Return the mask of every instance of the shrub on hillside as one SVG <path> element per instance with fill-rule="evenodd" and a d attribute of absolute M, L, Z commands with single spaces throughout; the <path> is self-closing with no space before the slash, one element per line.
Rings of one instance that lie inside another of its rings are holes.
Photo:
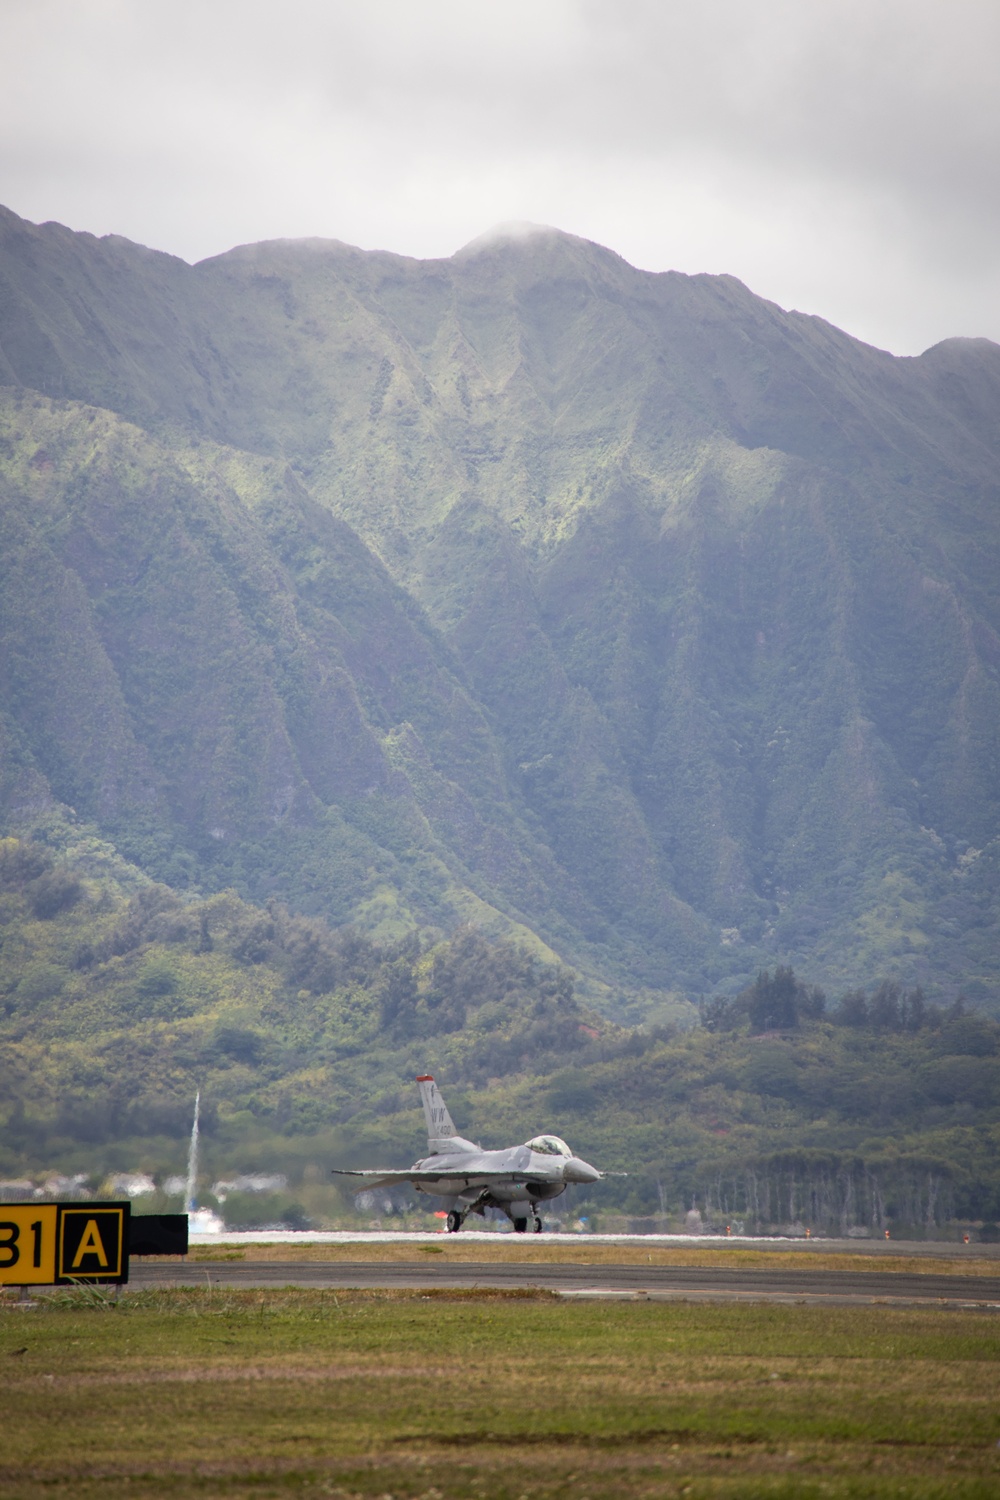
<path fill-rule="evenodd" d="M 55 868 L 44 873 L 27 885 L 26 894 L 30 908 L 35 916 L 44 919 L 50 919 L 73 906 L 79 899 L 82 893 L 82 887 L 78 879 L 65 869 Z"/>

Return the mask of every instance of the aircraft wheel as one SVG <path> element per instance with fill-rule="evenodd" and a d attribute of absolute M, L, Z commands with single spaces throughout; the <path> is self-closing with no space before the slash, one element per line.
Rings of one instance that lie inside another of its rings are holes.
<path fill-rule="evenodd" d="M 524 1234 L 527 1229 L 527 1220 L 523 1218 L 519 1218 L 512 1221 L 515 1232 Z"/>
<path fill-rule="evenodd" d="M 448 1233 L 457 1233 L 460 1229 L 463 1221 L 461 1216 L 458 1212 L 454 1210 L 448 1213 L 446 1224 Z"/>
<path fill-rule="evenodd" d="M 540 1217 L 535 1213 L 533 1220 L 533 1231 L 536 1233 L 542 1233 L 542 1222 Z"/>

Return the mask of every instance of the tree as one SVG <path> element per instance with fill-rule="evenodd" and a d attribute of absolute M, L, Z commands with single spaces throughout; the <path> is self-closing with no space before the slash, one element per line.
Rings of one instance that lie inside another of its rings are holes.
<path fill-rule="evenodd" d="M 751 1031 L 759 1034 L 766 1031 L 793 1029 L 798 1025 L 800 992 L 804 995 L 804 987 L 800 986 L 791 968 L 779 966 L 776 970 L 773 979 L 766 970 L 759 973 L 750 994 L 748 1009 Z"/>
<path fill-rule="evenodd" d="M 897 1032 L 902 1028 L 901 987 L 894 981 L 884 980 L 873 993 L 868 1008 L 868 1024 L 875 1030 L 881 1032 Z"/>
<path fill-rule="evenodd" d="M 857 989 L 842 996 L 834 1018 L 839 1024 L 863 1029 L 868 1023 L 869 1015 L 867 998 L 863 990 Z"/>

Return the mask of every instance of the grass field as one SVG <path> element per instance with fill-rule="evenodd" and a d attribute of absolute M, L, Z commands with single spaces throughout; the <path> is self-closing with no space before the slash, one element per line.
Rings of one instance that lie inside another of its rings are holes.
<path fill-rule="evenodd" d="M 336 1500 L 458 1500 L 602 1500 L 606 1497 L 996 1497 L 1000 1490 L 1000 1323 L 987 1312 L 563 1301 L 541 1294 L 204 1290 L 130 1292 L 116 1305 L 83 1291 L 51 1296 L 34 1310 L 0 1310 L 0 1489 L 6 1500 L 48 1497 L 329 1496 Z"/>

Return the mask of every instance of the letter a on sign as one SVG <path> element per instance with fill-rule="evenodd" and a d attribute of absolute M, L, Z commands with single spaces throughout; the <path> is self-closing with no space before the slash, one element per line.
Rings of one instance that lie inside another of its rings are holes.
<path fill-rule="evenodd" d="M 84 1257 L 89 1254 L 96 1255 L 99 1267 L 107 1270 L 109 1263 L 98 1228 L 97 1222 L 93 1217 L 87 1221 L 72 1262 L 72 1269 L 75 1270 L 81 1267 Z"/>
<path fill-rule="evenodd" d="M 124 1282 L 128 1280 L 128 1242 L 129 1204 L 92 1204 L 85 1208 L 60 1204 L 58 1281 L 75 1281 Z"/>

